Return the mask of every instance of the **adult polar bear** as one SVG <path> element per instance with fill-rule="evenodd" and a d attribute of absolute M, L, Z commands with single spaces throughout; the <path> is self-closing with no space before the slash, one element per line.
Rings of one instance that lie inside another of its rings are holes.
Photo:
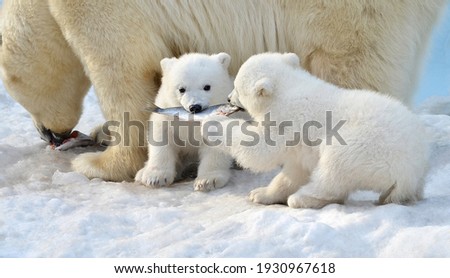
<path fill-rule="evenodd" d="M 178 56 L 188 52 L 218 53 L 224 51 L 232 56 L 231 73 L 235 74 L 240 64 L 253 54 L 267 51 L 294 52 L 301 57 L 302 67 L 319 77 L 342 87 L 369 89 L 388 93 L 408 104 L 410 100 L 431 29 L 446 0 L 375 1 L 281 0 L 238 0 L 222 1 L 208 0 L 186 1 L 181 0 L 155 1 L 132 0 L 126 1 L 100 1 L 84 0 L 72 1 L 50 0 L 5 0 L 3 8 L 3 42 L 0 55 L 2 79 L 9 93 L 30 112 L 37 127 L 43 136 L 55 140 L 64 139 L 79 121 L 82 101 L 91 82 L 95 88 L 105 119 L 122 122 L 117 131 L 121 136 L 121 142 L 101 153 L 82 154 L 73 161 L 74 169 L 90 177 L 98 177 L 108 180 L 131 180 L 147 159 L 143 135 L 135 128 L 125 129 L 124 118 L 145 123 L 148 118 L 142 107 L 153 101 L 159 86 L 160 70 L 159 61 L 164 57 Z"/>

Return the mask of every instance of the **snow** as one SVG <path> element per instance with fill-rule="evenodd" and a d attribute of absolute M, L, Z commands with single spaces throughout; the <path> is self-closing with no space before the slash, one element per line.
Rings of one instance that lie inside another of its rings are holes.
<path fill-rule="evenodd" d="M 248 193 L 254 188 L 268 184 L 277 171 L 259 175 L 241 170 L 234 170 L 231 182 L 224 188 L 209 193 L 193 192 L 192 181 L 184 181 L 170 188 L 150 189 L 135 183 L 116 183 L 88 178 L 71 170 L 70 161 L 79 153 L 96 150 L 92 147 L 61 152 L 52 150 L 40 139 L 27 112 L 8 95 L 1 83 L 0 93 L 0 257 L 370 257 L 450 257 L 450 133 L 449 60 L 448 33 L 435 35 L 435 42 L 448 48 L 432 46 L 431 63 L 425 67 L 427 72 L 433 74 L 436 60 L 442 78 L 430 80 L 425 73 L 422 83 L 433 82 L 433 88 L 446 91 L 440 95 L 419 90 L 417 110 L 429 130 L 432 153 L 429 172 L 426 178 L 425 199 L 415 204 L 406 206 L 392 204 L 381 206 L 373 205 L 378 196 L 369 192 L 361 192 L 353 195 L 345 205 L 330 205 L 320 210 L 304 209 L 295 210 L 282 205 L 265 206 L 252 203 L 247 199 Z M 94 92 L 90 91 L 85 100 L 84 114 L 76 129 L 86 132 L 103 122 Z M 450 31 L 449 13 L 438 30 Z"/>

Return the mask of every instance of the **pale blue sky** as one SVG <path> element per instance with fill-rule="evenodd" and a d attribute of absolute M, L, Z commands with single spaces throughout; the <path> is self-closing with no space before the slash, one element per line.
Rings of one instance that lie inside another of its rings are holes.
<path fill-rule="evenodd" d="M 414 104 L 418 105 L 429 96 L 450 96 L 450 3 L 449 1 L 444 15 L 439 25 L 435 29 L 429 50 L 421 79 L 415 95 Z"/>

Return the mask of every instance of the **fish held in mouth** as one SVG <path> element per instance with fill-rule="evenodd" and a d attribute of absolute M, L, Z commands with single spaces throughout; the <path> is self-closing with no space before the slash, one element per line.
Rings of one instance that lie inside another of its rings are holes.
<path fill-rule="evenodd" d="M 221 115 L 228 116 L 242 109 L 240 107 L 229 104 L 220 104 L 218 105 L 211 106 L 205 109 L 198 113 L 191 113 L 187 111 L 182 107 L 160 108 L 158 107 L 154 109 L 149 111 L 160 114 L 170 116 L 176 117 L 184 121 L 202 121 L 208 117 L 214 115 Z"/>

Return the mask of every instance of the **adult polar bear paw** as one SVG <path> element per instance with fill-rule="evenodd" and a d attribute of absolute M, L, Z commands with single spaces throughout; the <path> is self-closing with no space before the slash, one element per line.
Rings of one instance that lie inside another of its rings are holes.
<path fill-rule="evenodd" d="M 108 170 L 109 167 L 103 167 L 106 166 L 102 163 L 104 155 L 101 153 L 84 153 L 75 158 L 72 162 L 72 166 L 75 171 L 83 174 L 90 178 L 98 177 L 106 180 L 115 179 L 109 175 L 111 174 Z"/>
<path fill-rule="evenodd" d="M 194 190 L 197 191 L 205 191 L 203 192 L 209 191 L 220 188 L 226 185 L 230 178 L 230 174 L 229 171 L 213 171 L 215 172 L 210 172 L 204 175 L 197 177 L 194 183 Z"/>
<path fill-rule="evenodd" d="M 80 155 L 73 160 L 72 161 L 72 166 L 74 170 L 85 175 L 89 178 L 100 178 L 107 181 L 119 181 L 123 180 L 128 181 L 133 181 L 136 172 L 143 166 L 146 157 L 146 153 L 141 151 L 132 150 L 132 148 L 121 148 L 111 147 L 104 151 L 99 153 L 85 153 Z M 130 154 L 133 154 L 134 159 L 129 160 Z"/>

